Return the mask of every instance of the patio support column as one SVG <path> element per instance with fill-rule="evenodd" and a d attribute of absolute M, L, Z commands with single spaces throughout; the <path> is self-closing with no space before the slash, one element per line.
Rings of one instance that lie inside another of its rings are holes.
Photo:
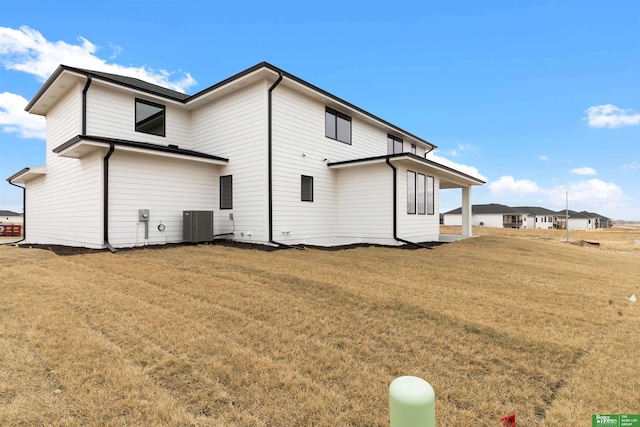
<path fill-rule="evenodd" d="M 467 187 L 462 187 L 462 237 L 472 237 L 472 215 L 471 192 L 471 186 Z"/>

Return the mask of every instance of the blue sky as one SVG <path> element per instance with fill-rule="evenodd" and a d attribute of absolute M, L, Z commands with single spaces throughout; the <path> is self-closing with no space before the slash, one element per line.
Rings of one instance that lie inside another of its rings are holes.
<path fill-rule="evenodd" d="M 473 189 L 473 202 L 541 206 L 556 210 L 564 209 L 567 187 L 570 209 L 595 211 L 612 218 L 640 221 L 640 2 L 634 0 L 580 1 L 375 1 L 307 2 L 127 1 L 3 1 L 0 22 L 0 209 L 22 211 L 22 192 L 4 180 L 24 167 L 44 164 L 43 118 L 24 113 L 23 108 L 59 63 L 137 76 L 191 94 L 265 60 L 439 146 L 435 159 L 484 178 L 488 184 Z M 442 191 L 441 212 L 460 206 L 460 190 Z"/>

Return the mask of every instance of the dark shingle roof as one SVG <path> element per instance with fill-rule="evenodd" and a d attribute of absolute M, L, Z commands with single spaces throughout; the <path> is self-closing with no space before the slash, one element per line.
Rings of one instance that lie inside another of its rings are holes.
<path fill-rule="evenodd" d="M 189 95 L 179 92 L 157 85 L 135 78 L 103 72 L 64 66 L 71 71 L 78 71 L 85 74 L 132 88 L 141 90 L 177 100 L 183 101 L 190 97 Z"/>
<path fill-rule="evenodd" d="M 518 212 L 523 212 L 527 213 L 531 215 L 556 215 L 557 213 L 551 210 L 542 207 L 538 207 L 528 206 L 526 207 L 513 207 L 513 209 L 520 211 Z"/>
<path fill-rule="evenodd" d="M 19 213 L 7 210 L 0 210 L 0 216 L 21 216 L 21 214 Z"/>
<path fill-rule="evenodd" d="M 524 211 L 518 210 L 505 205 L 492 203 L 493 204 L 472 205 L 472 214 L 512 214 L 525 213 Z M 458 208 L 451 211 L 444 213 L 447 214 L 462 214 L 462 208 Z"/>

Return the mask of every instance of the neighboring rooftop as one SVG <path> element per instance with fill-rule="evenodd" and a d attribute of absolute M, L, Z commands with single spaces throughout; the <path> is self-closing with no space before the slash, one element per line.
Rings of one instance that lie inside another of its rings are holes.
<path fill-rule="evenodd" d="M 523 211 L 518 211 L 510 207 L 505 205 L 492 203 L 493 204 L 486 204 L 472 205 L 472 214 L 509 214 L 526 213 Z M 462 214 L 462 208 L 458 208 L 443 214 Z"/>
<path fill-rule="evenodd" d="M 558 213 L 556 212 L 542 207 L 526 206 L 524 207 L 514 207 L 513 209 L 520 211 L 518 212 L 523 212 L 527 213 L 531 215 L 555 215 Z"/>
<path fill-rule="evenodd" d="M 5 217 L 10 216 L 22 216 L 22 214 L 20 213 L 15 212 L 7 210 L 0 210 L 0 217 L 3 216 Z"/>
<path fill-rule="evenodd" d="M 511 207 L 500 204 L 493 203 L 491 204 L 486 204 L 472 205 L 472 214 L 521 214 L 525 213 L 531 215 L 558 216 L 565 216 L 566 210 L 554 211 L 541 207 L 530 206 L 518 207 Z M 611 219 L 603 215 L 597 213 L 584 211 L 580 212 L 569 210 L 568 213 L 570 218 L 596 218 Z M 460 215 L 462 212 L 461 207 L 442 214 L 445 215 L 449 214 L 456 215 Z"/>

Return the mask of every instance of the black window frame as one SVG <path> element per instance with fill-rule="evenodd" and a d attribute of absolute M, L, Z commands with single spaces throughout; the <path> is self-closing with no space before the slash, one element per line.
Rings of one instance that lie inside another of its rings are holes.
<path fill-rule="evenodd" d="M 137 132 L 153 135 L 164 137 L 166 137 L 166 105 L 159 104 L 139 98 L 135 98 L 134 109 L 134 130 Z M 155 115 L 149 117 L 144 120 L 138 121 L 138 104 L 142 104 L 153 107 L 161 109 L 162 125 L 162 129 L 161 133 L 153 132 L 148 130 L 144 130 L 145 121 L 149 121 L 149 119 Z"/>
<path fill-rule="evenodd" d="M 435 179 L 433 176 L 427 175 L 426 180 L 426 207 L 427 215 L 435 215 Z"/>
<path fill-rule="evenodd" d="M 219 194 L 220 198 L 219 202 L 220 206 L 220 210 L 229 210 L 233 209 L 233 180 L 232 175 L 227 175 L 223 176 L 220 176 L 220 185 Z M 229 195 L 225 194 L 228 190 Z M 228 184 L 225 183 L 228 178 Z"/>
<path fill-rule="evenodd" d="M 396 154 L 403 153 L 404 151 L 404 144 L 402 139 L 390 134 L 388 134 L 387 141 L 387 154 Z"/>
<path fill-rule="evenodd" d="M 314 202 L 314 180 L 313 176 L 301 175 L 301 202 Z M 307 190 L 307 194 L 305 194 L 305 189 Z"/>
<path fill-rule="evenodd" d="M 345 143 L 345 144 L 352 145 L 352 118 L 347 115 L 329 107 L 325 107 L 325 137 Z M 349 123 L 349 130 L 348 141 L 341 139 L 338 130 L 339 130 L 338 123 L 339 118 Z M 329 134 L 328 130 L 332 130 L 333 134 Z M 332 118 L 328 117 L 332 115 Z"/>
<path fill-rule="evenodd" d="M 417 211 L 416 195 L 417 181 L 417 173 L 413 171 L 407 170 L 407 214 L 411 215 L 415 215 Z M 410 177 L 412 177 L 412 183 L 410 183 Z"/>
<path fill-rule="evenodd" d="M 417 148 L 416 144 L 411 144 L 411 146 L 410 150 L 411 154 L 417 154 Z"/>
<path fill-rule="evenodd" d="M 417 172 L 416 181 L 416 189 L 415 193 L 416 195 L 416 210 L 418 215 L 425 215 L 427 208 L 427 179 L 426 175 Z"/>

